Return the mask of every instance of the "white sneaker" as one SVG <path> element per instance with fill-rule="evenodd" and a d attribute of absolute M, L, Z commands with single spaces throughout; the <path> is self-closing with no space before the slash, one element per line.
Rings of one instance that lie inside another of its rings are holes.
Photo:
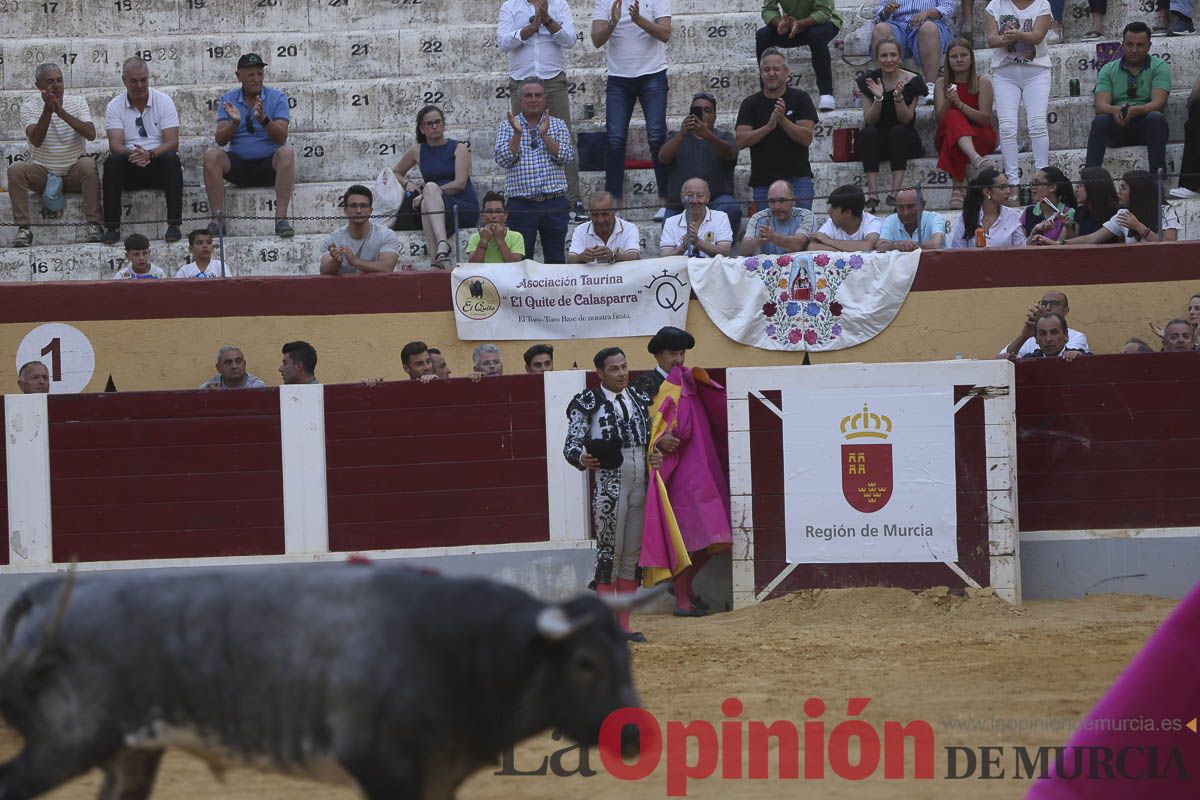
<path fill-rule="evenodd" d="M 1195 191 L 1182 187 L 1178 187 L 1169 191 L 1169 196 L 1178 199 L 1191 199 L 1200 198 L 1200 192 Z"/>
<path fill-rule="evenodd" d="M 667 215 L 667 209 L 664 207 L 660 207 L 653 217 L 653 221 L 657 221 L 660 222 L 664 221 Z"/>
<path fill-rule="evenodd" d="M 820 95 L 819 100 L 818 109 L 821 111 L 831 111 L 837 108 L 836 99 L 833 95 Z"/>
<path fill-rule="evenodd" d="M 934 103 L 935 88 L 935 84 L 931 82 L 927 82 L 926 86 L 927 90 L 927 94 L 925 100 L 925 104 L 929 105 Z"/>

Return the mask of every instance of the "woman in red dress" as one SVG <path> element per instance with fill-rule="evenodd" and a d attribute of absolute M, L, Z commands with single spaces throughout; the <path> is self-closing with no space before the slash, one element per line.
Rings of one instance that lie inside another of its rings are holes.
<path fill-rule="evenodd" d="M 943 76 L 938 78 L 935 87 L 935 111 L 937 122 L 935 145 L 939 154 L 937 167 L 951 175 L 954 187 L 951 202 L 952 208 L 961 208 L 968 164 L 975 172 L 980 169 L 985 156 L 994 153 L 997 141 L 992 112 L 993 88 L 988 78 L 977 73 L 974 53 L 970 41 L 960 37 L 952 42 L 945 54 Z"/>

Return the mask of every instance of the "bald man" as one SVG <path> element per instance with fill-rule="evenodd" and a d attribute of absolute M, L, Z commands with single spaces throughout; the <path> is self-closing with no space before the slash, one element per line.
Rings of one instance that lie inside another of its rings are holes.
<path fill-rule="evenodd" d="M 731 252 L 733 235 L 728 217 L 725 213 L 708 208 L 710 193 L 708 183 L 702 179 L 695 178 L 685 181 L 681 190 L 681 198 L 686 210 L 681 214 L 668 218 L 664 225 L 660 241 L 660 252 L 661 256 L 680 255 L 704 258 L 720 255 L 729 256 Z"/>

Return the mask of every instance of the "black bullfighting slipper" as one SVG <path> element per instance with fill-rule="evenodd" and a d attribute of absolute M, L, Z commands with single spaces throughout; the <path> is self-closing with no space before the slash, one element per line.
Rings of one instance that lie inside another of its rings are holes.
<path fill-rule="evenodd" d="M 673 613 L 675 617 L 701 617 L 706 616 L 706 612 L 696 607 L 689 609 L 684 609 L 676 608 Z"/>

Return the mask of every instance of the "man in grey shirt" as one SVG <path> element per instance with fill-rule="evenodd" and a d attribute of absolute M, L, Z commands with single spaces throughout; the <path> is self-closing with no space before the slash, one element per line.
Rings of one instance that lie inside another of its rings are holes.
<path fill-rule="evenodd" d="M 326 253 L 321 257 L 320 274 L 350 274 L 384 272 L 392 272 L 397 264 L 400 253 L 399 241 L 393 231 L 371 221 L 373 205 L 373 193 L 363 185 L 352 185 L 347 189 L 342 198 L 347 224 L 330 235 L 325 242 Z"/>
<path fill-rule="evenodd" d="M 743 213 L 734 195 L 734 170 L 739 156 L 733 132 L 716 129 L 716 101 L 714 96 L 706 92 L 698 92 L 693 97 L 689 115 L 685 117 L 679 131 L 671 134 L 659 152 L 659 160 L 669 170 L 666 195 L 670 200 L 667 205 L 668 215 L 681 213 L 684 209 L 679 199 L 683 183 L 692 178 L 702 178 L 708 183 L 712 197 L 708 207 L 724 212 L 729 218 L 731 230 L 736 238 Z"/>
<path fill-rule="evenodd" d="M 241 349 L 235 346 L 226 345 L 220 348 L 217 355 L 216 364 L 217 374 L 204 383 L 200 385 L 199 389 L 238 389 L 265 388 L 266 384 L 258 377 L 246 371 L 246 363 Z"/>

